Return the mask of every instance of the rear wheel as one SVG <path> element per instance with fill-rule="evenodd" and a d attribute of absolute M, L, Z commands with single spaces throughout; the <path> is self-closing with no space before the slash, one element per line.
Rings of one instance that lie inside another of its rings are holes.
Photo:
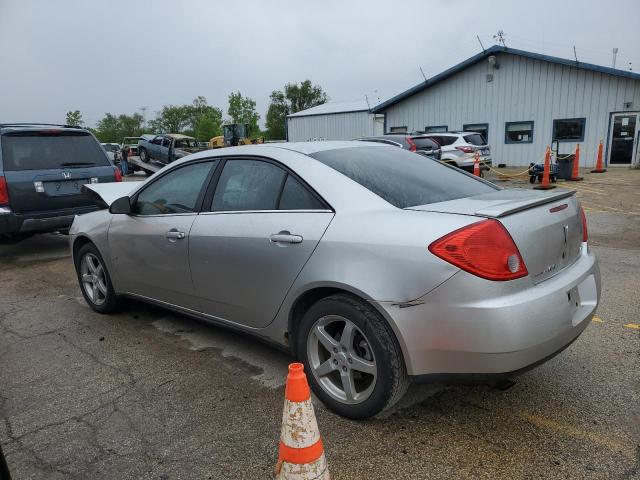
<path fill-rule="evenodd" d="M 363 301 L 345 294 L 337 294 L 318 301 L 303 316 L 297 337 L 298 351 L 308 373 L 309 382 L 316 395 L 333 411 L 348 418 L 361 419 L 370 417 L 395 404 L 405 392 L 408 385 L 408 379 L 401 351 L 395 336 L 381 316 Z"/>
<path fill-rule="evenodd" d="M 76 271 L 81 290 L 87 304 L 95 311 L 99 313 L 110 313 L 116 310 L 119 304 L 119 299 L 114 290 L 104 261 L 98 250 L 94 244 L 89 243 L 80 248 L 76 257 Z"/>

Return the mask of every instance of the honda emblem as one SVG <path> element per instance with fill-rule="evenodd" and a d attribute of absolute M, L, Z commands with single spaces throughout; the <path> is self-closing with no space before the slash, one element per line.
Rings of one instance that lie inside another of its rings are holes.
<path fill-rule="evenodd" d="M 64 179 L 70 179 L 71 177 L 71 172 L 62 172 L 62 175 Z"/>

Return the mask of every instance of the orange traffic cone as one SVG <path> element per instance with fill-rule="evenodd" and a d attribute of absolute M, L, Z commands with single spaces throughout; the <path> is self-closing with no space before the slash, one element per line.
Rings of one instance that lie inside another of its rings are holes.
<path fill-rule="evenodd" d="M 555 188 L 555 185 L 550 185 L 550 159 L 551 153 L 550 148 L 548 145 L 545 154 L 545 161 L 542 181 L 540 185 L 534 187 L 534 189 L 545 190 Z"/>
<path fill-rule="evenodd" d="M 594 170 L 591 170 L 591 173 L 603 173 L 607 171 L 604 167 L 603 164 L 603 144 L 602 140 L 601 140 L 598 147 L 597 155 L 597 159 L 596 166 Z"/>
<path fill-rule="evenodd" d="M 479 177 L 481 176 L 480 163 L 480 157 L 478 152 L 476 152 L 474 158 L 474 175 Z"/>
<path fill-rule="evenodd" d="M 309 385 L 301 363 L 290 364 L 286 383 L 281 435 L 280 439 L 278 460 L 275 470 L 277 480 L 330 480 L 330 477 L 322 443 L 311 399 Z"/>
<path fill-rule="evenodd" d="M 583 180 L 583 177 L 580 177 L 579 174 L 580 151 L 580 147 L 579 144 L 576 144 L 575 157 L 574 155 L 572 174 L 571 178 L 568 180 L 575 181 L 579 181 Z"/>

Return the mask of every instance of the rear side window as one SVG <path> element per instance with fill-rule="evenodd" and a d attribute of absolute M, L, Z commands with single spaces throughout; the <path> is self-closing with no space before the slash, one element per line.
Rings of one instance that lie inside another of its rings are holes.
<path fill-rule="evenodd" d="M 463 137 L 466 142 L 472 145 L 480 146 L 485 144 L 484 138 L 479 134 L 469 134 L 471 135 L 466 135 Z"/>
<path fill-rule="evenodd" d="M 7 134 L 2 136 L 2 150 L 3 168 L 8 171 L 57 169 L 78 168 L 93 166 L 107 166 L 111 164 L 101 146 L 91 135 L 75 132 L 59 132 L 54 133 L 31 133 Z"/>
<path fill-rule="evenodd" d="M 396 148 L 373 147 L 350 148 L 320 151 L 310 156 L 345 175 L 398 208 L 404 208 L 462 198 L 494 191 L 498 188 L 476 179 L 472 176 L 441 164 L 437 161 Z"/>
<path fill-rule="evenodd" d="M 321 201 L 316 198 L 310 191 L 291 175 L 288 175 L 284 186 L 280 200 L 279 207 L 280 210 L 313 210 L 324 209 L 326 208 Z"/>
<path fill-rule="evenodd" d="M 280 168 L 270 163 L 257 160 L 229 160 L 225 164 L 217 185 L 213 200 L 212 211 L 243 211 L 266 210 L 276 210 L 279 195 L 285 178 L 286 172 Z"/>

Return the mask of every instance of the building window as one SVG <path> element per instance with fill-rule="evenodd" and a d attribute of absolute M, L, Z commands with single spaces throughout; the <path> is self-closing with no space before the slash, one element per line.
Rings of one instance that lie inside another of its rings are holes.
<path fill-rule="evenodd" d="M 570 119 L 557 119 L 553 121 L 553 133 L 552 135 L 553 141 L 573 141 L 582 142 L 584 138 L 586 118 L 574 118 Z"/>
<path fill-rule="evenodd" d="M 439 126 L 425 126 L 425 128 L 424 132 L 427 133 L 437 133 L 448 132 L 448 126 L 446 125 L 441 125 Z"/>
<path fill-rule="evenodd" d="M 472 132 L 479 133 L 487 143 L 488 141 L 488 137 L 489 123 L 478 123 L 476 124 L 464 124 L 462 129 L 466 132 Z"/>
<path fill-rule="evenodd" d="M 406 133 L 408 129 L 407 126 L 399 126 L 397 127 L 391 127 L 390 129 L 390 133 Z"/>
<path fill-rule="evenodd" d="M 533 137 L 534 121 L 522 121 L 520 122 L 506 122 L 505 127 L 505 143 L 509 144 L 518 143 L 533 143 Z"/>

